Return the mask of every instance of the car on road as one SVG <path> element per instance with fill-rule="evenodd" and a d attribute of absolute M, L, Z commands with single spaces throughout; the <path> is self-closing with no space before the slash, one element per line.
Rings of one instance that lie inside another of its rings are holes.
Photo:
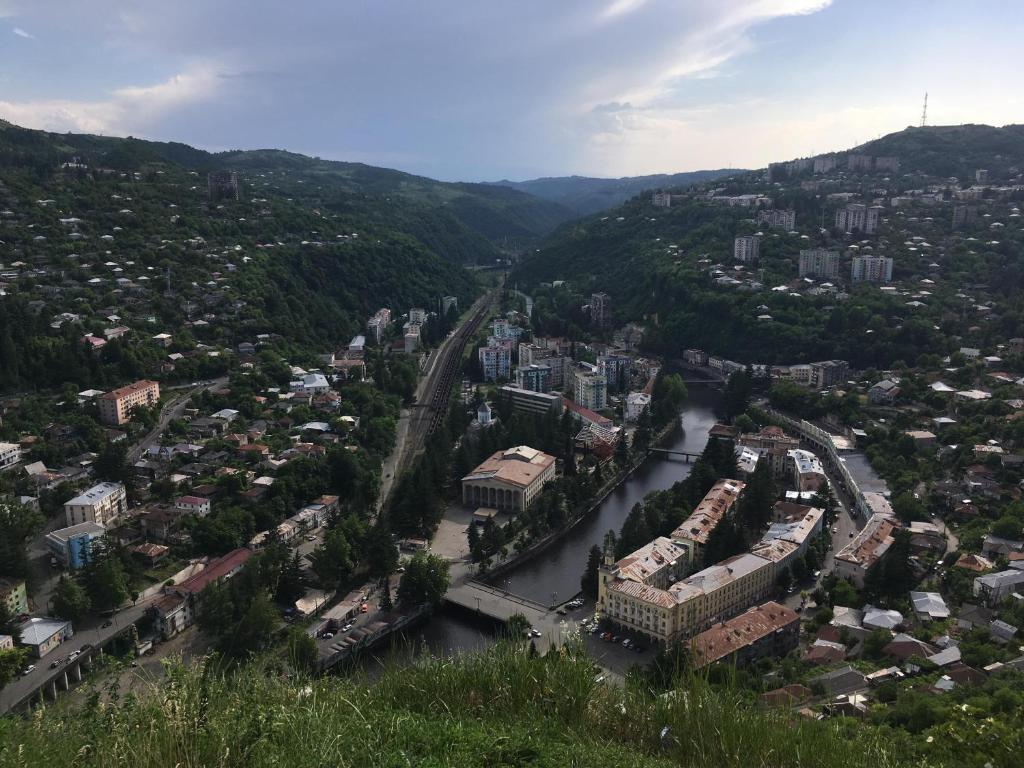
<path fill-rule="evenodd" d="M 821 574 L 821 570 L 817 570 L 813 572 L 813 576 L 816 580 L 817 579 L 819 578 Z"/>
<path fill-rule="evenodd" d="M 114 623 L 110 620 L 106 620 L 101 626 L 101 629 L 105 629 L 110 627 Z"/>
<path fill-rule="evenodd" d="M 626 638 L 624 639 L 623 639 L 621 644 L 626 648 L 629 648 L 632 642 L 630 638 Z"/>
<path fill-rule="evenodd" d="M 542 636 L 541 632 L 535 628 L 531 628 L 529 633 L 531 637 L 538 638 Z"/>
<path fill-rule="evenodd" d="M 334 635 L 334 634 L 330 632 L 327 632 L 322 635 L 323 640 L 324 639 L 333 639 Z"/>
<path fill-rule="evenodd" d="M 61 658 L 57 658 L 50 663 L 50 669 L 54 669 L 58 667 L 63 663 L 63 659 Z"/>
<path fill-rule="evenodd" d="M 28 665 L 23 671 L 21 675 L 26 676 L 30 674 L 36 669 L 35 665 Z"/>
<path fill-rule="evenodd" d="M 316 541 L 316 535 L 312 534 L 308 535 L 307 534 L 306 540 L 310 542 Z"/>
<path fill-rule="evenodd" d="M 344 633 L 349 631 L 353 628 L 354 624 L 353 622 L 350 622 L 343 626 L 342 631 Z"/>
<path fill-rule="evenodd" d="M 69 654 L 68 659 L 69 662 L 74 661 L 80 654 L 81 656 L 81 650 L 76 650 Z"/>

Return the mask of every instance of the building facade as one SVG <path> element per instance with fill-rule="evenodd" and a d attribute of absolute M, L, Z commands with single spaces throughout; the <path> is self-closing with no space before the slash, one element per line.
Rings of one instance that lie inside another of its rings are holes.
<path fill-rule="evenodd" d="M 708 629 L 695 636 L 690 646 L 694 667 L 699 668 L 721 661 L 741 667 L 763 657 L 782 657 L 799 647 L 800 617 L 796 612 L 775 602 L 768 602 L 749 609 L 738 616 Z"/>
<path fill-rule="evenodd" d="M 50 553 L 63 568 L 76 569 L 83 567 L 90 557 L 92 542 L 105 534 L 105 527 L 91 522 L 84 522 L 65 528 L 56 530 L 46 534 L 44 541 Z"/>
<path fill-rule="evenodd" d="M 485 381 L 491 381 L 509 378 L 511 370 L 512 348 L 510 344 L 500 344 L 497 339 L 492 339 L 495 343 L 490 343 L 486 346 L 478 348 L 478 359 L 482 374 Z"/>
<path fill-rule="evenodd" d="M 840 267 L 840 254 L 836 251 L 820 248 L 801 250 L 799 254 L 799 277 L 809 276 L 820 277 L 831 280 L 838 279 Z"/>
<path fill-rule="evenodd" d="M 732 513 L 734 506 L 740 497 L 745 486 L 742 481 L 731 479 L 726 479 L 716 482 L 688 517 L 671 534 L 672 541 L 684 550 L 689 564 L 702 562 L 705 546 L 712 531 L 726 516 Z"/>
<path fill-rule="evenodd" d="M 893 262 L 892 257 L 878 256 L 857 255 L 852 258 L 851 273 L 851 281 L 855 283 L 866 282 L 883 284 L 892 282 Z"/>
<path fill-rule="evenodd" d="M 101 395 L 97 399 L 101 421 L 106 424 L 113 425 L 121 425 L 130 421 L 132 411 L 139 406 L 152 407 L 158 403 L 160 395 L 159 386 L 155 381 L 141 380 L 134 383 Z"/>
<path fill-rule="evenodd" d="M 759 248 L 760 238 L 755 235 L 738 236 L 734 240 L 734 260 L 746 263 L 755 263 L 759 258 Z"/>
<path fill-rule="evenodd" d="M 127 502 L 125 486 L 120 483 L 104 482 L 96 485 L 68 501 L 64 504 L 67 526 L 73 526 L 80 523 L 91 522 L 106 527 L 116 524 L 127 512 Z"/>
<path fill-rule="evenodd" d="M 9 616 L 15 617 L 28 612 L 28 604 L 26 587 L 24 579 L 16 579 L 0 578 L 0 602 L 5 605 Z"/>
<path fill-rule="evenodd" d="M 611 299 L 609 295 L 602 292 L 592 294 L 590 305 L 590 318 L 593 325 L 601 328 L 610 326 L 612 322 L 612 316 Z"/>
<path fill-rule="evenodd" d="M 474 507 L 488 507 L 504 511 L 518 512 L 527 509 L 540 493 L 544 484 L 555 478 L 555 457 L 527 446 L 518 446 L 502 451 L 497 451 L 461 480 L 463 504 Z"/>
<path fill-rule="evenodd" d="M 772 209 L 758 211 L 757 220 L 758 224 L 766 224 L 772 227 L 781 227 L 790 230 L 795 229 L 795 222 L 796 214 L 795 210 L 785 210 Z"/>
<path fill-rule="evenodd" d="M 835 227 L 843 232 L 850 233 L 856 231 L 868 235 L 876 233 L 880 222 L 880 214 L 881 208 L 876 206 L 868 207 L 864 204 L 852 203 L 836 211 Z"/>
<path fill-rule="evenodd" d="M 578 372 L 574 378 L 574 401 L 581 406 L 593 411 L 603 410 L 607 405 L 607 381 L 604 374 L 591 372 L 583 373 Z"/>

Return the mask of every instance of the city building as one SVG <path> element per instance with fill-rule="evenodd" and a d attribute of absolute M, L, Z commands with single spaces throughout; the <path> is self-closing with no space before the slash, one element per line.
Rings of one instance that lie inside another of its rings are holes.
<path fill-rule="evenodd" d="M 759 257 L 759 248 L 760 238 L 756 235 L 737 236 L 734 240 L 734 260 L 746 263 L 753 263 L 757 261 Z"/>
<path fill-rule="evenodd" d="M 651 395 L 644 392 L 631 392 L 626 396 L 625 411 L 625 421 L 632 423 L 637 422 L 644 410 L 650 408 L 651 399 Z"/>
<path fill-rule="evenodd" d="M 657 191 L 652 194 L 651 203 L 656 207 L 663 207 L 667 208 L 671 206 L 671 194 L 663 191 Z"/>
<path fill-rule="evenodd" d="M 577 372 L 574 378 L 574 400 L 578 405 L 593 411 L 603 410 L 607 405 L 607 380 L 604 374 L 597 372 Z"/>
<path fill-rule="evenodd" d="M 546 414 L 550 412 L 561 415 L 563 409 L 562 399 L 559 395 L 536 392 L 509 385 L 500 387 L 499 396 L 511 403 L 514 412 L 521 413 Z"/>
<path fill-rule="evenodd" d="M 0 602 L 5 605 L 9 616 L 15 617 L 28 612 L 28 605 L 25 581 L 21 579 L 4 578 L 0 577 Z"/>
<path fill-rule="evenodd" d="M 492 381 L 500 379 L 509 379 L 511 371 L 512 348 L 510 344 L 499 344 L 497 338 L 492 338 L 487 346 L 478 348 L 478 354 L 479 364 L 485 381 Z"/>
<path fill-rule="evenodd" d="M 954 204 L 952 212 L 952 227 L 955 229 L 974 224 L 977 218 L 977 206 L 962 204 Z"/>
<path fill-rule="evenodd" d="M 1006 599 L 1016 593 L 1024 594 L 1024 569 L 1010 569 L 976 577 L 973 584 L 973 595 L 989 607 L 996 607 Z"/>
<path fill-rule="evenodd" d="M 589 307 L 591 323 L 597 327 L 601 328 L 610 326 L 612 322 L 611 298 L 607 293 L 600 292 L 592 294 Z"/>
<path fill-rule="evenodd" d="M 850 542 L 847 546 L 835 555 L 835 571 L 839 577 L 849 579 L 857 588 L 863 588 L 867 572 L 886 554 L 893 542 L 893 532 L 898 526 L 894 519 L 886 515 L 875 514 L 870 517 L 864 526 Z"/>
<path fill-rule="evenodd" d="M 421 325 L 427 322 L 428 314 L 426 309 L 413 307 L 409 310 L 408 317 L 408 322 L 417 325 Z"/>
<path fill-rule="evenodd" d="M 742 667 L 762 657 L 783 657 L 798 647 L 799 641 L 800 617 L 796 612 L 775 602 L 768 602 L 749 609 L 738 616 L 708 629 L 695 636 L 690 643 L 693 666 L 698 669 L 718 661 L 724 661 Z"/>
<path fill-rule="evenodd" d="M 739 446 L 749 448 L 757 452 L 760 459 L 768 463 L 769 471 L 774 479 L 784 481 L 788 479 L 790 473 L 789 452 L 799 448 L 799 440 L 789 436 L 779 427 L 772 425 L 763 428 L 757 433 L 749 433 L 741 434 L 738 442 Z"/>
<path fill-rule="evenodd" d="M 21 460 L 21 450 L 19 444 L 0 442 L 0 471 L 16 464 Z"/>
<path fill-rule="evenodd" d="M 240 185 L 237 172 L 226 170 L 208 172 L 208 192 L 210 201 L 231 200 L 238 201 L 240 197 Z"/>
<path fill-rule="evenodd" d="M 92 542 L 105 534 L 105 527 L 93 522 L 84 522 L 68 527 L 52 531 L 45 536 L 44 540 L 48 550 L 62 567 L 72 569 L 78 569 L 85 565 L 91 553 Z"/>
<path fill-rule="evenodd" d="M 796 214 L 794 210 L 786 210 L 771 209 L 767 210 L 759 210 L 757 217 L 758 224 L 766 224 L 772 227 L 781 227 L 787 230 L 794 230 Z"/>
<path fill-rule="evenodd" d="M 700 571 L 665 589 L 647 584 L 615 569 L 607 553 L 599 577 L 598 611 L 603 618 L 617 625 L 646 635 L 655 641 L 665 643 L 687 639 L 767 598 L 774 587 L 776 569 L 773 562 L 749 553 L 737 555 Z"/>
<path fill-rule="evenodd" d="M 201 518 L 207 516 L 211 511 L 211 499 L 192 495 L 185 495 L 177 498 L 174 503 L 175 509 L 181 512 L 194 515 Z"/>
<path fill-rule="evenodd" d="M 630 356 L 623 354 L 610 354 L 598 355 L 598 370 L 604 372 L 608 391 L 623 392 L 628 388 L 631 376 L 633 360 Z"/>
<path fill-rule="evenodd" d="M 367 333 L 373 340 L 375 344 L 380 345 L 384 339 L 391 322 L 391 310 L 386 308 L 381 308 L 367 321 Z"/>
<path fill-rule="evenodd" d="M 448 295 L 442 297 L 442 313 L 446 316 L 453 307 L 458 312 L 458 299 L 454 296 Z"/>
<path fill-rule="evenodd" d="M 866 235 L 874 234 L 877 230 L 879 225 L 881 208 L 877 206 L 868 207 L 863 204 L 851 203 L 836 211 L 835 224 L 836 228 L 844 232 L 849 233 L 856 231 Z"/>
<path fill-rule="evenodd" d="M 477 507 L 483 506 L 506 511 L 523 511 L 529 507 L 543 488 L 544 484 L 555 478 L 555 457 L 526 446 L 518 446 L 502 451 L 497 451 L 461 480 L 463 503 L 468 506 Z"/>
<path fill-rule="evenodd" d="M 250 548 L 239 548 L 207 563 L 204 569 L 179 584 L 165 587 L 165 595 L 149 609 L 155 620 L 155 626 L 160 635 L 166 640 L 193 624 L 200 607 L 202 593 L 207 586 L 227 580 L 240 572 L 254 553 Z"/>
<path fill-rule="evenodd" d="M 799 254 L 799 277 L 820 277 L 830 280 L 835 280 L 839 278 L 840 260 L 840 254 L 836 251 L 820 248 L 801 250 Z"/>
<path fill-rule="evenodd" d="M 108 528 L 115 523 L 128 512 L 125 486 L 121 483 L 102 482 L 64 503 L 67 526 L 71 526 L 84 522 L 92 522 Z"/>
<path fill-rule="evenodd" d="M 814 453 L 803 449 L 795 449 L 788 452 L 793 469 L 793 484 L 797 491 L 802 492 L 808 491 L 815 492 L 827 486 L 828 482 L 822 463 Z"/>
<path fill-rule="evenodd" d="M 724 479 L 716 482 L 688 517 L 671 534 L 672 541 L 683 550 L 688 564 L 699 563 L 703 561 L 704 548 L 711 533 L 718 524 L 729 514 L 740 497 L 745 486 L 743 482 L 731 479 Z"/>
<path fill-rule="evenodd" d="M 45 617 L 30 617 L 16 627 L 19 634 L 18 645 L 27 648 L 32 658 L 41 659 L 58 647 L 64 641 L 71 638 L 74 634 L 71 622 L 60 619 Z"/>
<path fill-rule="evenodd" d="M 111 425 L 121 425 L 130 421 L 132 411 L 139 406 L 152 407 L 158 403 L 160 395 L 159 386 L 156 382 L 145 380 L 140 380 L 124 387 L 110 391 L 96 398 L 99 410 L 100 418 L 103 423 Z"/>
<path fill-rule="evenodd" d="M 301 395 L 316 395 L 323 394 L 331 390 L 331 385 L 327 378 L 323 373 L 305 373 L 301 378 L 291 381 L 289 387 L 292 392 Z"/>
<path fill-rule="evenodd" d="M 888 283 L 892 281 L 893 261 L 892 257 L 863 255 L 855 255 L 852 260 L 851 273 L 851 281 L 855 283 L 861 282 Z"/>
<path fill-rule="evenodd" d="M 418 325 L 406 325 L 403 336 L 403 349 L 405 354 L 414 354 L 418 348 L 420 343 L 420 331 Z"/>
<path fill-rule="evenodd" d="M 529 390 L 536 392 L 548 392 L 551 388 L 551 369 L 548 365 L 534 364 L 518 366 L 516 372 L 516 383 L 519 388 Z"/>

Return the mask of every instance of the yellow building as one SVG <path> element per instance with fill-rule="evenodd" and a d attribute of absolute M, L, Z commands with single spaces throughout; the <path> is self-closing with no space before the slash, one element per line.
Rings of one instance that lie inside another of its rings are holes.
<path fill-rule="evenodd" d="M 717 482 L 707 493 L 688 518 L 673 531 L 671 538 L 677 544 L 687 548 L 687 558 L 690 563 L 700 562 L 704 548 L 711 532 L 725 516 L 729 514 L 745 487 L 743 482 L 731 479 L 724 479 Z"/>

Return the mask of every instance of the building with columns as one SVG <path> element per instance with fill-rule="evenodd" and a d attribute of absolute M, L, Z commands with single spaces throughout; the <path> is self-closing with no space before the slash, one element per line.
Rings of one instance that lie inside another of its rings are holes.
<path fill-rule="evenodd" d="M 510 512 L 523 511 L 531 505 L 546 483 L 555 478 L 555 458 L 538 450 L 525 446 L 518 446 L 502 451 L 497 451 L 461 480 L 463 501 L 466 506 L 477 507 L 483 506 Z"/>

